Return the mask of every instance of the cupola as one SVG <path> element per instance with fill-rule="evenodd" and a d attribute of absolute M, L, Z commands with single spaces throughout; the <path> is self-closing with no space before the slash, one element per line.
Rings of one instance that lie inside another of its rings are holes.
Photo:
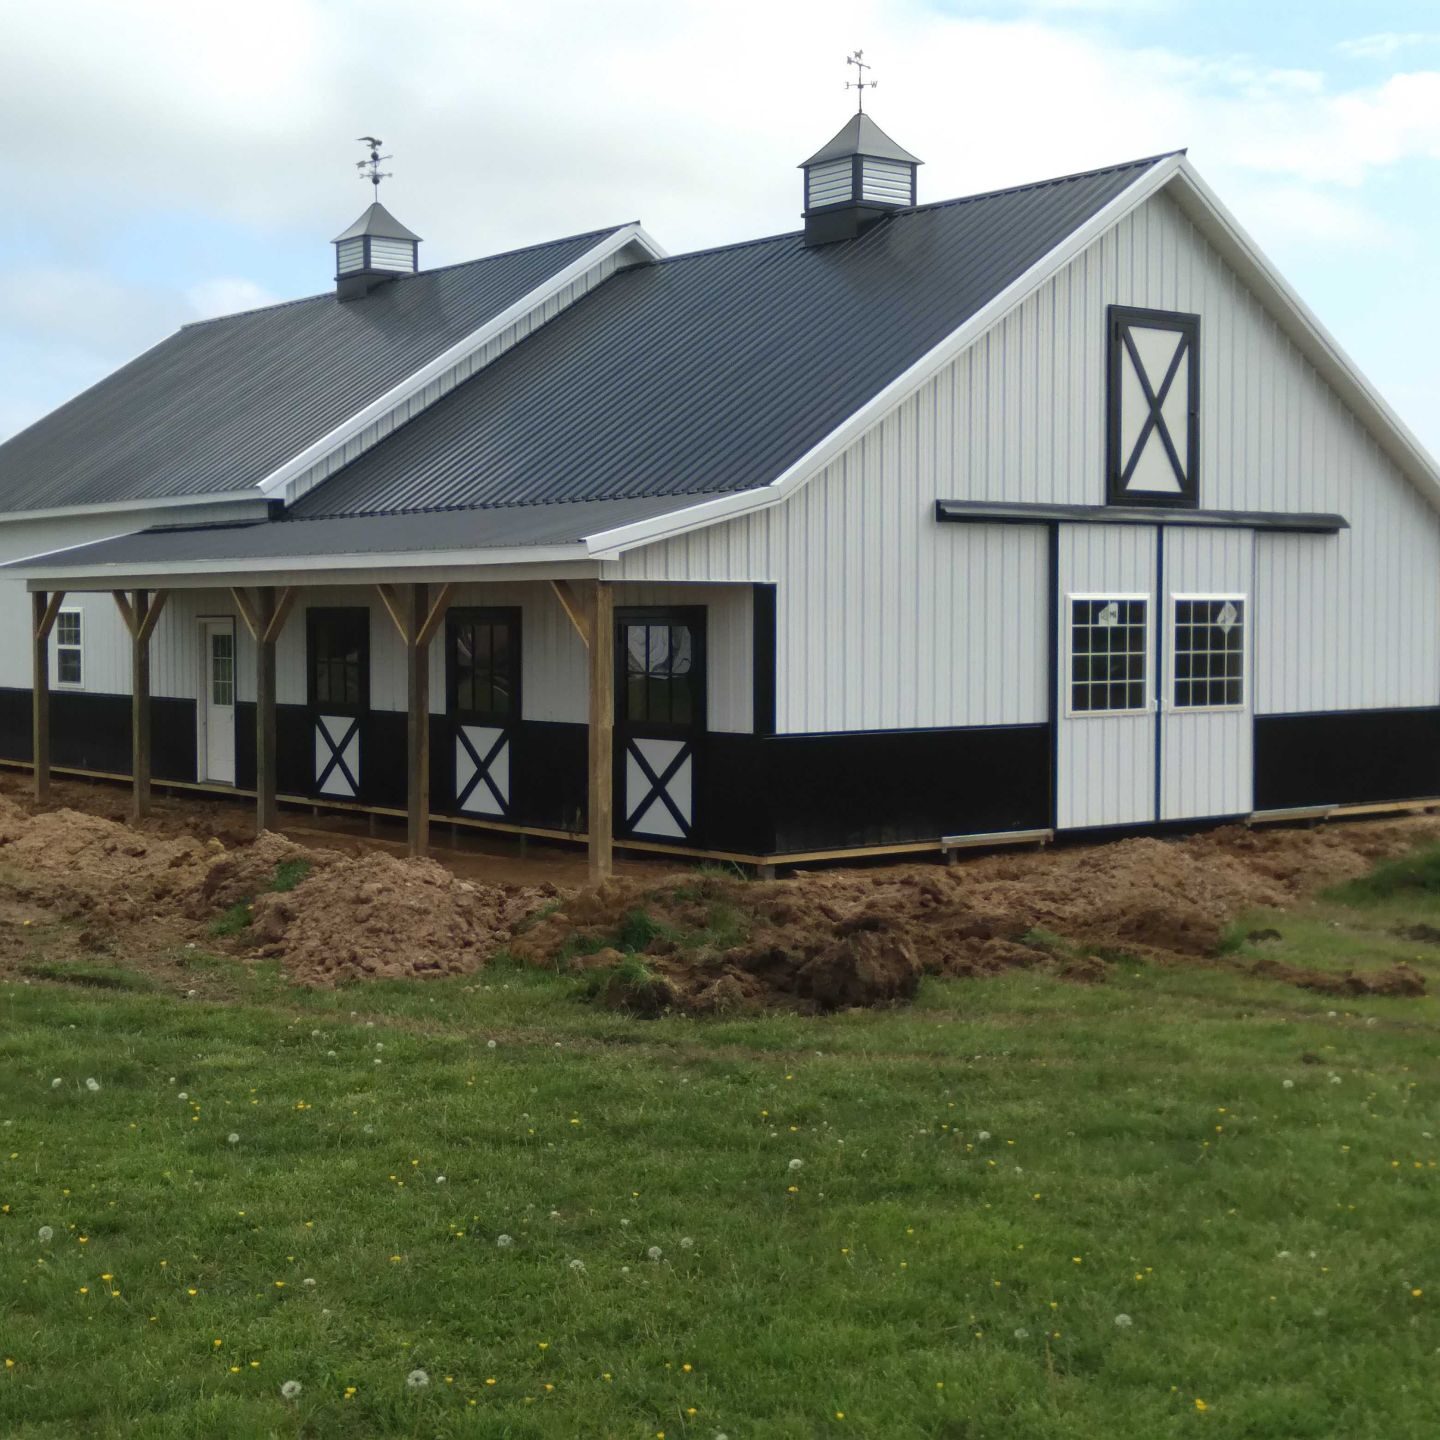
<path fill-rule="evenodd" d="M 377 200 L 349 227 L 335 238 L 337 294 L 341 301 L 360 298 L 385 281 L 417 271 L 419 237 L 391 215 Z"/>
<path fill-rule="evenodd" d="M 816 245 L 852 238 L 889 212 L 915 205 L 917 170 L 922 162 L 887 136 L 866 112 L 860 111 L 824 146 L 801 165 L 805 178 L 805 244 Z"/>

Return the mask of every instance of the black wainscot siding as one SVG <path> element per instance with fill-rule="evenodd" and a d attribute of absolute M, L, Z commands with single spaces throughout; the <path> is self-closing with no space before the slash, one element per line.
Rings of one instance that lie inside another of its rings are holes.
<path fill-rule="evenodd" d="M 1255 810 L 1263 810 L 1327 804 L 1339 805 L 1440 796 L 1440 709 L 1375 710 L 1259 716 L 1254 723 Z"/>
<path fill-rule="evenodd" d="M 53 689 L 50 698 L 51 765 L 127 775 L 131 768 L 131 696 Z M 193 700 L 151 696 L 152 777 L 157 780 L 195 780 L 197 759 L 196 706 Z M 0 755 L 7 759 L 32 760 L 32 691 L 9 688 L 0 691 Z"/>

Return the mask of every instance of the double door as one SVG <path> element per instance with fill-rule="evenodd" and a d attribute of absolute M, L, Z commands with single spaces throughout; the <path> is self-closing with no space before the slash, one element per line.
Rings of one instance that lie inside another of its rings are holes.
<path fill-rule="evenodd" d="M 1093 828 L 1247 814 L 1252 808 L 1253 709 L 1251 696 L 1253 533 L 1247 530 L 1175 526 L 1076 524 L 1058 526 L 1057 547 L 1056 826 L 1061 829 Z"/>

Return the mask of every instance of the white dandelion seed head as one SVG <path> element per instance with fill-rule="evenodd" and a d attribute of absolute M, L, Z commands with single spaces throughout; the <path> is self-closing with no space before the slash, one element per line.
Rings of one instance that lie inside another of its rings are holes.
<path fill-rule="evenodd" d="M 663 1257 L 663 1250 L 658 1246 L 652 1246 L 647 1249 L 647 1257 L 653 1262 L 659 1262 Z"/>
<path fill-rule="evenodd" d="M 319 1029 L 312 1029 L 311 1034 L 311 1038 L 320 1038 L 322 1033 Z"/>
<path fill-rule="evenodd" d="M 622 1218 L 619 1223 L 622 1228 L 628 1228 L 631 1222 L 628 1218 Z"/>
<path fill-rule="evenodd" d="M 376 1042 L 374 1048 L 378 1051 L 384 1050 L 384 1046 L 383 1042 Z"/>
<path fill-rule="evenodd" d="M 51 1080 L 51 1089 L 57 1089 L 62 1087 L 64 1081 L 59 1076 Z"/>
<path fill-rule="evenodd" d="M 316 1280 L 312 1277 L 307 1277 L 302 1280 L 302 1285 L 308 1288 L 312 1288 L 316 1286 Z"/>
<path fill-rule="evenodd" d="M 1282 1088 L 1289 1090 L 1294 1088 L 1294 1080 L 1287 1078 L 1282 1081 Z"/>
<path fill-rule="evenodd" d="M 363 1132 L 368 1135 L 374 1133 L 374 1128 L 373 1124 L 367 1123 L 362 1126 Z"/>
<path fill-rule="evenodd" d="M 378 1066 L 382 1065 L 382 1061 L 379 1057 L 375 1057 L 373 1061 L 373 1065 Z"/>
<path fill-rule="evenodd" d="M 982 1130 L 977 1133 L 977 1141 L 984 1142 L 991 1140 L 991 1135 L 989 1131 Z"/>
<path fill-rule="evenodd" d="M 429 1376 L 425 1370 L 416 1368 L 409 1373 L 406 1378 L 406 1386 L 412 1389 L 420 1389 L 429 1386 Z"/>
<path fill-rule="evenodd" d="M 1377 1017 L 1371 1016 L 1366 1018 L 1365 1023 L 1368 1026 L 1373 1027 L 1377 1022 Z"/>
<path fill-rule="evenodd" d="M 630 1266 L 622 1266 L 619 1272 L 623 1275 L 628 1275 L 630 1272 Z"/>
<path fill-rule="evenodd" d="M 101 1088 L 100 1083 L 92 1077 L 86 1079 L 85 1084 L 87 1090 L 91 1092 L 98 1092 Z"/>
<path fill-rule="evenodd" d="M 437 1174 L 435 1183 L 440 1184 L 446 1183 L 446 1176 Z"/>
<path fill-rule="evenodd" d="M 240 1137 L 238 1133 L 234 1132 L 230 1132 L 227 1137 L 227 1143 L 234 1145 L 238 1144 L 240 1141 Z"/>
<path fill-rule="evenodd" d="M 1120 1313 L 1115 1316 L 1114 1324 L 1119 1328 L 1129 1328 L 1134 1324 L 1131 1316 L 1125 1313 Z"/>
<path fill-rule="evenodd" d="M 337 1052 L 332 1049 L 326 1052 L 328 1058 L 337 1058 Z"/>
<path fill-rule="evenodd" d="M 284 1382 L 279 1389 L 283 1398 L 287 1400 L 295 1400 L 301 1393 L 303 1388 L 300 1382 L 292 1379 Z"/>
<path fill-rule="evenodd" d="M 511 1236 L 507 1234 L 502 1234 L 496 1237 L 495 1245 L 499 1248 L 508 1248 L 513 1245 L 513 1240 Z"/>
<path fill-rule="evenodd" d="M 689 1249 L 693 1248 L 694 1242 L 692 1237 L 683 1237 L 679 1243 L 682 1249 Z"/>
<path fill-rule="evenodd" d="M 43 1225 L 38 1230 L 37 1235 L 41 1244 L 49 1244 L 53 1238 L 54 1234 L 53 1226 Z"/>
<path fill-rule="evenodd" d="M 1337 1074 L 1331 1074 L 1329 1077 L 1329 1083 L 1333 1085 L 1340 1085 L 1342 1082 L 1342 1078 Z"/>
<path fill-rule="evenodd" d="M 493 1039 L 487 1041 L 487 1049 L 493 1049 L 497 1048 L 497 1042 Z"/>
<path fill-rule="evenodd" d="M 788 1169 L 792 1171 L 799 1171 L 803 1166 L 803 1160 L 799 1158 L 792 1158 L 788 1163 Z"/>
<path fill-rule="evenodd" d="M 177 1098 L 182 1101 L 186 1101 L 189 1099 L 188 1092 L 178 1092 Z"/>
<path fill-rule="evenodd" d="M 569 1267 L 572 1271 L 579 1272 L 583 1272 L 586 1268 L 583 1261 L 577 1258 L 569 1261 Z"/>
<path fill-rule="evenodd" d="M 1029 1338 L 1029 1333 L 1027 1329 L 1023 1327 L 1017 1327 L 1013 1333 L 1016 1340 L 1023 1341 Z"/>
<path fill-rule="evenodd" d="M 560 1211 L 553 1209 L 549 1213 L 549 1219 L 556 1220 L 561 1218 Z"/>

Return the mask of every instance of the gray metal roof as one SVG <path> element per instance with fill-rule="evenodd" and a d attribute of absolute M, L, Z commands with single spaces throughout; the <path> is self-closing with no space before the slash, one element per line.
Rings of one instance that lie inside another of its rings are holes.
<path fill-rule="evenodd" d="M 274 558 L 282 566 L 286 559 L 391 553 L 486 550 L 573 544 L 595 534 L 706 500 L 700 495 L 680 502 L 668 497 L 508 507 L 462 512 L 421 512 L 397 515 L 275 520 L 244 524 L 159 528 L 95 542 L 0 567 L 40 574 L 104 565 L 137 573 L 149 566 L 196 566 L 209 575 L 229 562 Z"/>
<path fill-rule="evenodd" d="M 803 163 L 801 168 L 835 159 L 858 155 L 899 161 L 918 165 L 924 163 L 899 145 L 880 128 L 867 113 L 856 113 L 832 138 L 829 142 Z"/>
<path fill-rule="evenodd" d="M 334 243 L 365 236 L 420 241 L 420 237 L 401 223 L 382 205 L 376 200 L 348 228 L 335 238 Z"/>
<path fill-rule="evenodd" d="M 0 512 L 243 490 L 252 485 L 440 353 L 481 326 L 613 232 L 613 227 L 451 267 L 403 276 L 378 287 L 364 299 L 342 303 L 331 293 L 188 326 L 0 446 Z"/>
<path fill-rule="evenodd" d="M 891 214 L 856 239 L 807 249 L 797 233 L 673 258 L 621 272 L 297 502 L 296 514 L 312 516 L 727 492 L 768 484 L 1157 162 L 1149 159 L 1047 182 Z"/>

